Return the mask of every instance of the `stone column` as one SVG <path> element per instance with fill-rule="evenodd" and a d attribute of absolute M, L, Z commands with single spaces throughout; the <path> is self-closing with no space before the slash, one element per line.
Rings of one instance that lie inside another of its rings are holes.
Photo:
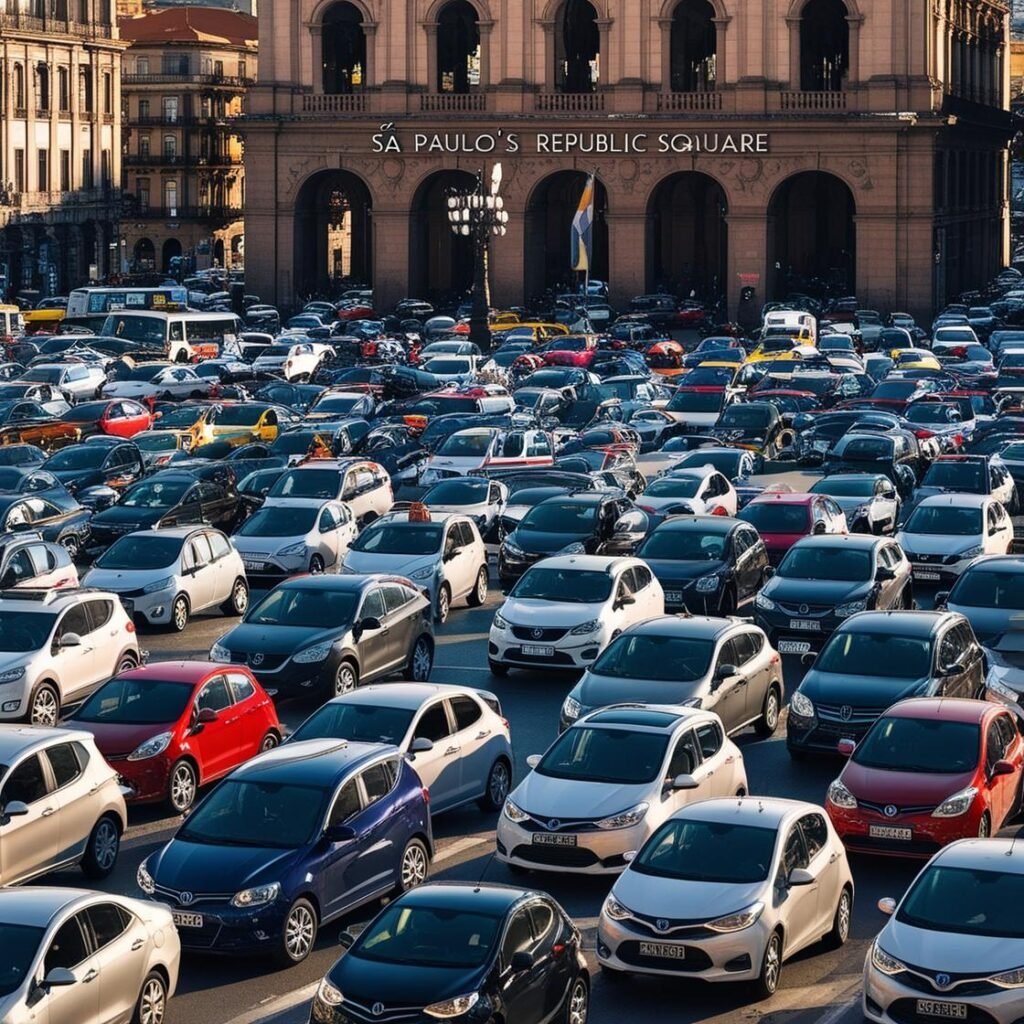
<path fill-rule="evenodd" d="M 389 308 L 406 295 L 409 273 L 409 210 L 407 205 L 390 205 L 384 206 L 377 204 L 373 211 L 374 266 L 373 283 L 376 304 L 381 308 Z"/>
<path fill-rule="evenodd" d="M 312 68 L 312 90 L 314 94 L 324 94 L 322 35 L 322 25 L 318 23 L 307 23 L 306 27 L 310 34 L 312 46 L 311 64 Z"/>
<path fill-rule="evenodd" d="M 671 30 L 673 22 L 673 18 L 658 18 L 657 22 L 660 32 L 660 83 L 659 92 L 663 93 L 672 92 L 671 71 Z"/>
<path fill-rule="evenodd" d="M 554 92 L 556 88 L 555 66 L 556 52 L 554 35 L 556 22 L 552 20 L 539 22 L 544 37 L 543 50 L 544 69 L 543 82 L 543 91 L 548 92 Z"/>
<path fill-rule="evenodd" d="M 360 24 L 366 38 L 366 60 L 363 78 L 363 90 L 377 86 L 376 71 L 376 52 L 378 22 L 364 22 Z"/>
<path fill-rule="evenodd" d="M 609 45 L 610 32 L 614 19 L 608 18 L 599 18 L 597 22 L 599 37 L 598 67 L 599 71 L 598 88 L 607 87 L 612 84 L 611 53 Z"/>
<path fill-rule="evenodd" d="M 524 300 L 525 268 L 525 208 L 519 204 L 509 204 L 506 197 L 506 209 L 509 214 L 506 236 L 491 239 L 489 268 L 492 305 L 498 308 L 506 308 L 511 305 L 521 304 Z"/>
<path fill-rule="evenodd" d="M 431 93 L 439 92 L 438 74 L 439 74 L 437 54 L 437 36 L 438 26 L 436 22 L 424 22 L 422 25 L 426 39 L 427 55 L 427 73 L 426 92 Z"/>
<path fill-rule="evenodd" d="M 726 55 L 727 38 L 726 31 L 731 21 L 731 17 L 716 17 L 712 19 L 715 26 L 716 35 L 715 64 L 715 88 L 720 89 L 725 84 L 727 72 Z"/>
<path fill-rule="evenodd" d="M 484 92 L 492 85 L 491 72 L 491 58 L 492 30 L 494 26 L 494 21 L 478 21 L 480 52 L 480 74 L 479 89 Z"/>
<path fill-rule="evenodd" d="M 631 297 L 645 292 L 645 260 L 646 244 L 645 239 L 646 213 L 643 208 L 642 209 L 609 210 L 605 214 L 608 230 L 609 281 L 612 291 L 610 299 L 613 305 L 625 306 Z"/>
<path fill-rule="evenodd" d="M 761 304 L 771 299 L 773 269 L 767 266 L 768 220 L 766 209 L 767 200 L 764 206 L 732 209 L 725 217 L 727 228 L 727 279 L 723 284 L 726 297 L 727 311 L 736 311 L 739 299 L 741 275 L 756 275 L 757 283 L 750 285 L 755 288 L 757 304 Z"/>
<path fill-rule="evenodd" d="M 848 16 L 846 20 L 848 25 L 848 36 L 849 40 L 848 55 L 849 62 L 847 80 L 851 83 L 859 83 L 862 77 L 860 65 L 860 31 L 864 20 L 863 16 Z"/>
<path fill-rule="evenodd" d="M 800 41 L 800 31 L 801 19 L 797 17 L 786 17 L 786 21 L 789 31 L 789 88 L 794 91 L 798 91 L 801 86 Z"/>

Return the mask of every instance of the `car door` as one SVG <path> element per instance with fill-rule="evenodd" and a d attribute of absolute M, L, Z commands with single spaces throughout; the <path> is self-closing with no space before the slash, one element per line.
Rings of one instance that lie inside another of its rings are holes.
<path fill-rule="evenodd" d="M 677 739 L 668 759 L 664 779 L 664 789 L 663 803 L 668 805 L 661 809 L 661 819 L 667 818 L 688 803 L 710 798 L 713 794 L 711 790 L 712 776 L 701 770 L 701 759 L 699 749 L 693 729 L 686 729 Z M 692 776 L 698 784 L 697 790 L 676 790 L 672 788 L 673 781 L 680 775 Z"/>
<path fill-rule="evenodd" d="M 189 550 L 192 567 L 189 574 L 184 577 L 184 586 L 189 597 L 190 606 L 193 613 L 209 607 L 213 604 L 218 592 L 218 569 L 213 563 L 213 555 L 209 540 L 204 533 L 196 533 L 190 537 L 186 545 Z"/>
<path fill-rule="evenodd" d="M 0 881 L 7 885 L 47 868 L 57 860 L 60 848 L 59 802 L 53 794 L 52 778 L 39 754 L 31 753 L 12 765 L 0 786 L 0 810 L 16 800 L 27 805 L 28 814 L 10 817 L 6 824 L 0 824 Z"/>
<path fill-rule="evenodd" d="M 634 614 L 631 621 L 635 622 L 663 615 L 665 610 L 663 593 L 659 584 L 655 580 L 649 568 L 644 564 L 638 564 L 632 567 L 634 587 L 633 595 L 636 603 L 631 610 Z"/>
<path fill-rule="evenodd" d="M 45 1024 L 101 1024 L 100 1003 L 99 968 L 91 946 L 91 932 L 86 911 L 83 910 L 67 919 L 57 928 L 45 952 L 37 980 L 41 981 L 54 968 L 64 968 L 72 972 L 76 980 L 74 984 L 52 987 L 45 996 Z"/>
<path fill-rule="evenodd" d="M 872 522 L 878 529 L 888 531 L 894 529 L 896 524 L 898 508 L 898 499 L 896 490 L 892 483 L 886 479 L 880 477 L 875 484 L 874 493 Z"/>
<path fill-rule="evenodd" d="M 383 589 L 388 624 L 397 665 L 404 665 L 408 660 L 414 641 L 419 636 L 417 627 L 418 617 L 410 613 L 409 603 L 414 595 L 407 587 L 395 584 L 386 584 Z"/>
<path fill-rule="evenodd" d="M 741 652 L 736 638 L 730 638 L 722 643 L 718 656 L 715 660 L 711 688 L 711 698 L 707 703 L 708 709 L 716 712 L 721 718 L 728 733 L 736 729 L 747 721 L 746 702 L 747 681 L 741 670 Z M 731 667 L 733 671 L 723 674 L 725 667 Z"/>
<path fill-rule="evenodd" d="M 35 582 L 44 587 L 44 582 L 35 580 L 37 572 L 28 546 L 21 546 L 7 556 L 0 571 L 0 589 L 13 588 Z"/>
<path fill-rule="evenodd" d="M 529 969 L 514 970 L 511 964 L 516 953 L 534 953 L 535 941 L 528 909 L 520 906 L 510 916 L 501 942 L 498 984 L 504 1019 L 513 1022 L 539 1021 L 544 1020 L 545 989 L 543 984 L 544 964 L 535 957 L 532 965 Z"/>
<path fill-rule="evenodd" d="M 468 695 L 456 695 L 449 698 L 450 713 L 454 718 L 454 732 L 449 742 L 459 748 L 460 772 L 461 777 L 459 791 L 460 800 L 466 800 L 483 795 L 491 766 L 494 760 L 491 749 L 492 730 L 484 723 L 483 710 L 475 699 Z"/>
<path fill-rule="evenodd" d="M 100 654 L 96 646 L 100 639 L 99 634 L 94 634 L 84 602 L 69 607 L 61 617 L 55 630 L 51 647 L 51 657 L 60 680 L 63 703 L 83 698 L 92 688 L 97 678 L 97 664 L 100 660 Z M 79 637 L 79 644 L 72 646 L 62 646 L 61 640 L 71 633 Z"/>
<path fill-rule="evenodd" d="M 790 885 L 789 878 L 796 868 L 808 869 L 809 862 L 800 823 L 795 821 L 789 828 L 783 843 L 779 871 L 775 882 L 780 905 L 780 916 L 784 928 L 785 944 L 784 955 L 787 956 L 806 945 L 816 934 L 819 886 L 817 880 L 807 885 Z"/>
<path fill-rule="evenodd" d="M 717 722 L 706 722 L 699 725 L 692 731 L 700 757 L 700 767 L 698 771 L 710 781 L 709 797 L 727 797 L 735 795 L 739 787 L 734 784 L 736 755 L 731 744 L 726 748 L 724 732 Z"/>
<path fill-rule="evenodd" d="M 993 537 L 994 543 L 994 552 L 1001 553 L 1011 551 L 1014 535 L 1012 521 L 1001 503 L 993 502 L 995 532 Z"/>
<path fill-rule="evenodd" d="M 58 568 L 58 561 L 67 562 L 61 551 L 59 560 L 54 545 L 40 542 L 29 545 L 28 551 L 32 561 L 35 574 L 34 585 L 49 588 L 57 588 L 75 585 L 77 574 L 73 564 L 61 564 Z"/>
<path fill-rule="evenodd" d="M 203 535 L 209 544 L 212 555 L 212 561 L 209 569 L 213 583 L 213 591 L 210 605 L 218 605 L 230 597 L 238 571 L 236 559 L 232 556 L 233 550 L 224 534 L 214 531 L 208 531 Z"/>
<path fill-rule="evenodd" d="M 372 618 L 379 621 L 381 629 L 364 629 L 357 642 L 361 680 L 364 682 L 389 670 L 397 660 L 394 649 L 394 640 L 388 620 L 387 611 L 382 588 L 376 585 L 366 592 L 356 622 Z"/>
<path fill-rule="evenodd" d="M 266 733 L 267 716 L 264 711 L 270 704 L 269 698 L 257 696 L 256 688 L 248 677 L 244 673 L 228 671 L 226 677 L 234 701 L 232 713 L 239 717 L 238 744 L 236 751 L 236 763 L 241 764 L 259 752 L 260 746 Z"/>
<path fill-rule="evenodd" d="M 90 931 L 98 976 L 94 983 L 98 986 L 99 1024 L 117 1024 L 130 1019 L 146 974 L 148 946 L 151 942 L 148 929 L 137 917 L 115 903 L 105 901 L 86 908 L 85 915 Z"/>
<path fill-rule="evenodd" d="M 459 802 L 462 783 L 462 765 L 459 759 L 458 743 L 454 739 L 454 722 L 444 699 L 436 699 L 422 708 L 414 722 L 411 733 L 411 742 L 421 739 L 429 740 L 433 745 L 431 750 L 416 753 L 410 762 L 430 793 L 430 813 L 438 813 Z"/>
<path fill-rule="evenodd" d="M 81 854 L 98 817 L 94 794 L 96 786 L 88 781 L 85 771 L 89 758 L 88 750 L 78 742 L 56 743 L 47 748 L 44 755 L 50 770 L 50 779 L 54 788 L 48 799 L 56 802 L 57 811 L 53 817 L 57 820 L 59 829 L 58 850 L 58 859 L 62 860 Z"/>
<path fill-rule="evenodd" d="M 198 496 L 200 505 L 202 521 L 214 525 L 226 528 L 232 519 L 236 502 L 223 485 L 209 481 L 201 481 L 198 486 Z"/>
<path fill-rule="evenodd" d="M 240 759 L 239 748 L 243 746 L 244 726 L 241 720 L 241 710 L 235 707 L 234 697 L 225 675 L 220 674 L 207 681 L 196 695 L 193 706 L 193 732 L 188 742 L 197 755 L 200 766 L 201 782 L 217 777 L 234 767 Z M 198 721 L 198 714 L 203 710 L 213 711 L 217 716 L 215 721 L 204 723 Z"/>
<path fill-rule="evenodd" d="M 336 554 L 336 563 L 339 567 L 350 546 L 359 533 L 352 513 L 348 506 L 339 502 L 329 506 L 333 514 L 336 525 L 330 540 Z"/>
<path fill-rule="evenodd" d="M 815 876 L 817 888 L 816 911 L 816 921 L 808 938 L 812 940 L 824 933 L 831 925 L 843 883 L 840 858 L 829 847 L 829 835 L 826 821 L 822 813 L 814 812 L 802 816 L 798 823 L 802 833 L 807 859 L 807 869 Z"/>
<path fill-rule="evenodd" d="M 545 1020 L 551 1019 L 566 998 L 569 987 L 575 975 L 575 964 L 567 949 L 567 929 L 564 919 L 555 906 L 542 899 L 528 905 L 528 909 L 534 940 L 532 951 L 541 973 L 544 992 L 542 1011 Z"/>
<path fill-rule="evenodd" d="M 332 841 L 324 837 L 323 851 L 310 865 L 309 875 L 318 884 L 320 904 L 323 909 L 323 918 L 335 916 L 352 903 L 349 894 L 347 876 L 349 869 L 361 852 L 360 843 L 353 839 Z M 326 819 L 326 827 L 345 825 L 354 827 L 356 819 L 362 809 L 362 797 L 356 776 L 351 776 L 338 790 Z"/>
<path fill-rule="evenodd" d="M 458 583 L 457 587 L 453 587 L 453 593 L 461 597 L 470 593 L 476 585 L 477 576 L 481 565 L 486 563 L 485 553 L 478 542 L 475 529 L 467 521 L 459 521 L 452 526 L 456 533 L 458 549 L 453 562 Z"/>
<path fill-rule="evenodd" d="M 993 833 L 999 829 L 1006 818 L 1013 810 L 1021 781 L 1018 772 L 998 776 L 994 775 L 994 767 L 1000 760 L 1009 759 L 1010 749 L 1016 738 L 1017 731 L 1008 715 L 999 714 L 990 721 L 986 729 L 985 742 L 985 784 L 990 804 L 991 826 Z"/>

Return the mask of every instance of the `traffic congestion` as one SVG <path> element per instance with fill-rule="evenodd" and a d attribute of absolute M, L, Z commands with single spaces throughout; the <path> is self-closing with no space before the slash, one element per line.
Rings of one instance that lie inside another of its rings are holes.
<path fill-rule="evenodd" d="M 211 274 L 185 286 L 77 288 L 58 317 L 0 312 L 0 1024 L 373 1024 L 601 1024 L 625 1020 L 728 1021 L 777 1011 L 792 1020 L 1017 1024 L 1024 1018 L 1024 852 L 1014 848 L 1024 797 L 1024 557 L 1017 551 L 1024 482 L 1024 275 L 1010 270 L 922 324 L 906 313 L 799 295 L 761 308 L 756 325 L 725 322 L 696 300 L 648 294 L 614 310 L 601 281 L 532 309 L 493 310 L 484 340 L 462 309 L 409 298 L 382 312 L 366 288 L 282 313 Z M 824 1001 L 786 1001 L 820 984 Z"/>

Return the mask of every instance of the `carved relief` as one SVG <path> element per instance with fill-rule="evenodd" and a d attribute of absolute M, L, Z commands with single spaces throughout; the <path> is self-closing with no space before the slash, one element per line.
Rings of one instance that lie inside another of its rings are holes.
<path fill-rule="evenodd" d="M 283 192 L 289 197 L 294 199 L 300 184 L 314 172 L 328 167 L 325 154 L 317 154 L 308 156 L 292 163 L 288 170 L 288 176 L 285 182 Z"/>

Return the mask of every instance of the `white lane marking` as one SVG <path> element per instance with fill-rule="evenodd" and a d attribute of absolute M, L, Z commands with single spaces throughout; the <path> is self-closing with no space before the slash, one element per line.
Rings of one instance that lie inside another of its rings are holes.
<path fill-rule="evenodd" d="M 479 845 L 489 844 L 493 840 L 494 832 L 489 834 L 463 837 L 446 846 L 435 855 L 432 863 L 436 865 L 453 858 L 465 851 Z"/>
<path fill-rule="evenodd" d="M 860 1005 L 861 997 L 860 984 L 863 978 L 859 975 L 854 986 L 854 996 L 837 1001 L 827 1013 L 818 1020 L 817 1024 L 835 1024 L 851 1010 Z"/>
<path fill-rule="evenodd" d="M 291 992 L 277 997 L 269 997 L 258 1005 L 229 1020 L 225 1024 L 255 1024 L 284 1012 L 309 1000 L 314 996 L 321 982 L 317 981 Z"/>

